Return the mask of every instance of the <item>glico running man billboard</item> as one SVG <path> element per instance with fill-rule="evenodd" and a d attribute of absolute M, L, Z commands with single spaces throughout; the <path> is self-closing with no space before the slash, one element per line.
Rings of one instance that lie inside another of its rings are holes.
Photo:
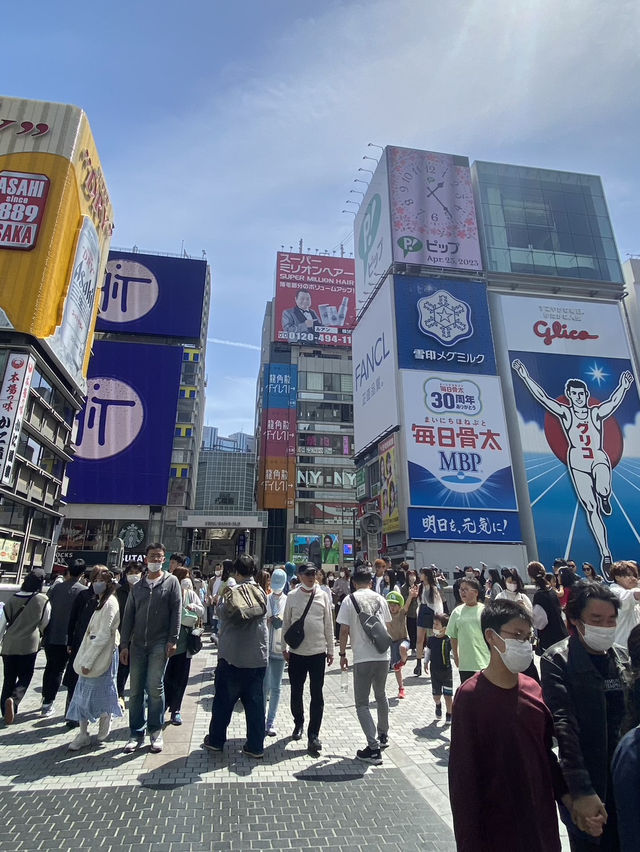
<path fill-rule="evenodd" d="M 278 252 L 277 257 L 276 288 L 274 312 L 275 320 L 275 340 L 293 343 L 306 343 L 326 346 L 351 347 L 351 331 L 355 324 L 355 293 L 354 260 L 350 258 L 319 256 Z"/>
<path fill-rule="evenodd" d="M 30 334 L 42 340 L 72 380 L 83 390 L 97 310 L 97 290 L 102 277 L 113 226 L 111 205 L 92 134 L 85 113 L 75 106 L 3 97 L 0 101 L 0 326 Z"/>
<path fill-rule="evenodd" d="M 635 518 L 640 477 L 640 405 L 627 340 L 618 305 L 502 295 L 501 303 L 527 477 L 540 560 L 549 566 L 556 556 L 594 563 L 606 576 L 613 559 L 636 558 L 640 541 Z"/>

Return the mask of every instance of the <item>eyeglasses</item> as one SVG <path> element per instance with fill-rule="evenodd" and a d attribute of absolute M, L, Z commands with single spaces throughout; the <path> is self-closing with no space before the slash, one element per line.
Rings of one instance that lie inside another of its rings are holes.
<path fill-rule="evenodd" d="M 505 637 L 514 639 L 521 642 L 532 641 L 534 637 L 532 633 L 530 632 L 527 633 L 519 631 L 515 633 L 505 631 L 501 630 L 499 634 L 503 639 Z"/>

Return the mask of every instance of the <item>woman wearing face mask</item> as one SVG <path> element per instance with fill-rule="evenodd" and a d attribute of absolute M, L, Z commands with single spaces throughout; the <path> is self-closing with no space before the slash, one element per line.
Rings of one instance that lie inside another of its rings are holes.
<path fill-rule="evenodd" d="M 122 717 L 122 711 L 119 704 L 116 683 L 118 656 L 120 613 L 116 592 L 116 585 L 113 574 L 104 566 L 95 566 L 92 578 L 91 590 L 98 601 L 73 664 L 78 679 L 67 713 L 67 719 L 79 723 L 79 732 L 67 748 L 71 751 L 78 751 L 92 743 L 87 726 L 99 719 L 97 741 L 102 743 L 106 739 L 110 731 L 112 717 Z"/>
<path fill-rule="evenodd" d="M 416 653 L 417 643 L 417 626 L 418 598 L 411 595 L 411 590 L 417 583 L 417 574 L 415 570 L 408 567 L 407 563 L 402 564 L 407 566 L 405 569 L 405 582 L 401 589 L 401 593 L 405 600 L 410 599 L 410 604 L 407 613 L 407 628 L 411 649 Z"/>
<path fill-rule="evenodd" d="M 131 588 L 140 581 L 144 565 L 141 561 L 128 563 L 126 571 L 121 577 L 118 583 L 116 591 L 116 595 L 119 606 L 120 620 L 122 621 L 126 604 Z M 126 684 L 129 676 L 129 666 L 120 662 L 118 667 L 117 678 L 117 685 L 118 699 L 121 710 L 125 710 L 125 702 L 124 697 Z"/>
<path fill-rule="evenodd" d="M 543 655 L 541 663 L 542 687 L 545 701 L 552 713 L 559 747 L 561 767 L 572 798 L 571 816 L 565 811 L 562 816 L 568 828 L 572 852 L 594 852 L 598 850 L 617 850 L 619 846 L 610 770 L 611 760 L 621 734 L 630 673 L 628 653 L 622 648 L 614 644 L 619 600 L 605 584 L 579 581 L 573 585 L 566 612 L 567 617 L 574 630 L 572 635 L 553 646 Z M 599 838 L 595 846 L 591 835 Z"/>
<path fill-rule="evenodd" d="M 336 618 L 342 602 L 346 596 L 350 594 L 349 570 L 343 566 L 339 570 L 338 575 L 331 590 L 332 594 L 332 600 L 334 611 L 334 635 L 336 643 L 339 641 L 339 626 L 336 622 Z"/>
<path fill-rule="evenodd" d="M 190 673 L 191 657 L 188 651 L 188 637 L 191 630 L 204 615 L 204 606 L 198 594 L 194 591 L 188 568 L 180 567 L 174 569 L 173 573 L 180 583 L 182 595 L 182 613 L 181 626 L 177 644 L 176 652 L 168 659 L 164 677 L 165 704 L 171 715 L 171 724 L 177 726 L 182 725 L 181 706 Z"/>
<path fill-rule="evenodd" d="M 276 735 L 275 722 L 281 691 L 281 683 L 284 671 L 285 663 L 282 651 L 282 627 L 286 596 L 283 591 L 287 581 L 286 572 L 282 569 L 275 569 L 271 577 L 271 591 L 267 599 L 268 649 L 268 661 L 264 681 L 264 696 L 266 719 L 266 735 L 272 737 Z"/>
<path fill-rule="evenodd" d="M 491 655 L 488 665 L 460 686 L 454 702 L 449 761 L 449 789 L 457 848 L 486 852 L 501 850 L 520 850 L 530 852 L 560 852 L 561 846 L 557 822 L 556 801 L 571 805 L 566 786 L 552 748 L 553 724 L 550 712 L 545 705 L 539 685 L 523 674 L 533 660 L 531 617 L 521 604 L 505 599 L 498 599 L 484 607 L 481 617 L 481 630 Z M 500 730 L 503 736 L 497 738 L 478 735 L 487 730 Z"/>
<path fill-rule="evenodd" d="M 523 605 L 531 615 L 533 608 L 531 601 L 524 591 L 524 584 L 519 572 L 515 569 L 505 569 L 509 572 L 504 575 L 505 589 L 497 594 L 495 599 L 506 599 Z"/>

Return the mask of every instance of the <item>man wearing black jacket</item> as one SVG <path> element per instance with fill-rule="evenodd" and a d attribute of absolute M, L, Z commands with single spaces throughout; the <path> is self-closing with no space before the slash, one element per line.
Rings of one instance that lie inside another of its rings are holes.
<path fill-rule="evenodd" d="M 610 767 L 614 751 L 621 736 L 630 672 L 628 653 L 623 648 L 613 645 L 619 601 L 605 584 L 581 581 L 573 585 L 566 613 L 574 631 L 572 635 L 549 648 L 541 659 L 543 697 L 552 714 L 559 747 L 561 767 L 573 801 L 571 820 L 563 815 L 568 828 L 572 852 L 612 852 L 619 849 L 617 826 Z"/>

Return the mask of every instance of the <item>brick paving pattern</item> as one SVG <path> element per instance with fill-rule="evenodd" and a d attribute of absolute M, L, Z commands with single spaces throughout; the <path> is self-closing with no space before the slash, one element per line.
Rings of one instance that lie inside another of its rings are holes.
<path fill-rule="evenodd" d="M 203 651 L 192 660 L 191 676 L 182 709 L 183 726 L 166 726 L 163 752 L 153 756 L 146 747 L 128 756 L 121 751 L 128 737 L 127 715 L 116 721 L 108 741 L 72 754 L 66 747 L 75 734 L 64 725 L 64 688 L 58 695 L 54 717 L 40 717 L 40 682 L 45 655 L 39 655 L 37 673 L 12 727 L 0 722 L 0 820 L 4 827 L 0 847 L 5 852 L 33 852 L 37 850 L 114 849 L 133 852 L 196 852 L 200 850 L 294 849 L 455 850 L 447 788 L 449 727 L 435 718 L 429 679 L 412 677 L 413 660 L 405 668 L 406 699 L 398 701 L 395 675 L 390 673 L 386 685 L 391 707 L 389 744 L 381 767 L 369 766 L 355 759 L 355 750 L 367 745 L 355 715 L 351 677 L 348 693 L 340 691 L 341 675 L 334 663 L 325 678 L 325 711 L 321 737 L 324 747 L 320 759 L 306 755 L 306 740 L 292 741 L 288 680 L 285 675 L 276 725 L 278 736 L 265 739 L 265 757 L 260 762 L 241 754 L 245 736 L 243 711 L 239 704 L 233 715 L 224 752 L 218 755 L 200 748 L 209 725 L 216 654 L 207 637 Z"/>

